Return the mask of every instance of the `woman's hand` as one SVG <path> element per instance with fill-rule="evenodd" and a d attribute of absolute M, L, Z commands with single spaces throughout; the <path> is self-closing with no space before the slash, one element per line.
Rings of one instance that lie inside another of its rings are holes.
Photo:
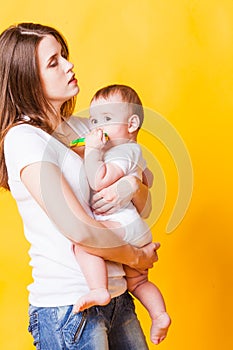
<path fill-rule="evenodd" d="M 124 207 L 128 205 L 131 200 L 142 218 L 146 218 L 150 215 L 152 206 L 151 205 L 151 195 L 149 190 L 147 186 L 141 182 L 139 178 L 132 176 L 125 176 L 120 179 L 111 185 L 94 194 L 92 198 L 91 206 L 94 213 L 104 215 L 111 214 L 115 212 L 119 209 Z"/>
<path fill-rule="evenodd" d="M 142 272 L 148 269 L 148 268 L 152 268 L 154 263 L 158 261 L 158 256 L 157 251 L 160 247 L 160 243 L 151 243 L 139 249 L 138 250 L 138 258 L 136 262 L 134 261 L 130 266 L 135 269 L 141 272 Z"/>
<path fill-rule="evenodd" d="M 108 187 L 101 190 L 93 195 L 92 200 L 91 207 L 95 214 L 99 214 L 104 215 L 110 214 L 127 205 L 133 198 L 139 189 L 139 184 L 140 180 L 133 176 L 125 176 L 113 184 Z"/>

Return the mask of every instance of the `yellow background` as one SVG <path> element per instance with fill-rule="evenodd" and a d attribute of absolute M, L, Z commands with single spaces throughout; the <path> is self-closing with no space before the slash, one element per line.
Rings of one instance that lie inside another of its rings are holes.
<path fill-rule="evenodd" d="M 128 84 L 137 90 L 145 106 L 159 112 L 176 128 L 186 145 L 192 160 L 194 175 L 194 184 L 192 200 L 186 215 L 178 228 L 168 235 L 165 230 L 177 192 L 176 171 L 171 159 L 160 145 L 150 144 L 154 155 L 158 158 L 167 180 L 167 195 L 164 210 L 153 228 L 154 237 L 162 243 L 159 261 L 150 276 L 161 288 L 173 321 L 168 337 L 158 348 L 169 350 L 182 350 L 231 349 L 233 342 L 232 321 L 233 305 L 231 301 L 233 293 L 232 264 L 233 218 L 232 205 L 232 176 L 233 82 L 233 0 L 121 0 L 115 1 L 111 0 L 21 1 L 1 1 L 0 24 L 1 31 L 14 22 L 33 21 L 54 26 L 60 30 L 68 40 L 72 58 L 81 89 L 78 99 L 77 111 L 87 108 L 90 99 L 96 89 L 106 84 L 117 82 Z M 27 295 L 26 286 L 31 280 L 27 254 L 28 246 L 23 236 L 22 224 L 15 205 L 9 193 L 0 193 L 0 228 L 1 232 L 0 259 L 0 350 L 33 350 L 32 340 L 27 331 Z M 149 318 L 143 308 L 137 304 L 138 313 L 145 333 L 149 335 Z M 142 134 L 140 141 L 145 144 L 149 142 L 146 136 Z M 150 349 L 156 348 L 150 343 Z"/>

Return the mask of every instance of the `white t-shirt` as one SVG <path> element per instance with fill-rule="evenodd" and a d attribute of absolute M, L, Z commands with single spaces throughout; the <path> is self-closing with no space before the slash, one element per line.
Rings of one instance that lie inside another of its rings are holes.
<path fill-rule="evenodd" d="M 125 231 L 125 235 L 123 239 L 127 242 L 135 246 L 140 247 L 151 242 L 152 236 L 149 227 L 141 217 L 131 201 L 127 206 L 118 210 L 118 211 L 108 215 L 94 215 L 96 220 L 105 221 L 115 221 L 121 223 Z M 124 174 L 125 175 L 129 175 L 136 176 L 140 179 L 142 179 L 142 173 L 146 167 L 146 162 L 142 155 L 141 148 L 139 144 L 130 142 L 118 145 L 111 148 L 104 153 L 103 160 L 106 164 L 109 163 L 113 163 L 120 167 Z"/>
<path fill-rule="evenodd" d="M 45 161 L 53 163 L 58 166 L 61 170 L 73 191 L 88 214 L 92 215 L 88 205 L 90 193 L 88 183 L 84 171 L 82 159 L 75 153 L 49 134 L 36 127 L 26 124 L 21 124 L 10 129 L 5 138 L 4 145 L 5 157 L 11 192 L 17 203 L 18 209 L 23 221 L 25 237 L 29 242 L 31 246 L 29 252 L 32 269 L 33 283 L 28 286 L 30 304 L 43 307 L 69 305 L 74 304 L 78 298 L 88 292 L 88 286 L 76 260 L 72 248 L 72 244 L 58 229 L 29 193 L 23 184 L 20 177 L 20 172 L 25 166 L 37 162 Z M 126 290 L 126 285 L 123 268 L 120 264 L 108 263 L 109 278 L 109 289 L 112 297 L 119 295 Z M 81 137 L 89 131 L 87 126 L 88 121 L 84 118 L 71 117 L 68 123 Z"/>

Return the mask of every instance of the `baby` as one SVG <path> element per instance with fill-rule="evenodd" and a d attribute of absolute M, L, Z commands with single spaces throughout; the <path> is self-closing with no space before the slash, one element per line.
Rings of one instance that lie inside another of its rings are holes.
<path fill-rule="evenodd" d="M 90 122 L 92 131 L 85 137 L 85 145 L 84 164 L 89 184 L 93 191 L 99 191 L 126 175 L 138 176 L 151 187 L 153 177 L 144 176 L 149 173 L 142 155 L 141 148 L 136 142 L 138 132 L 142 124 L 144 116 L 142 104 L 136 92 L 130 87 L 123 85 L 110 85 L 99 90 L 92 99 L 90 107 Z M 127 266 L 124 266 L 128 289 L 145 307 L 148 311 L 152 321 L 150 336 L 152 342 L 157 345 L 165 338 L 171 322 L 170 318 L 166 311 L 164 300 L 158 288 L 148 280 L 148 274 L 139 272 Z M 111 296 L 108 289 L 106 264 L 102 258 L 84 252 L 80 246 L 75 246 L 75 255 L 90 288 L 89 293 L 80 298 L 74 307 L 74 312 L 78 312 L 95 305 L 105 305 L 109 303 Z M 107 215 L 96 215 L 95 218 L 103 223 L 107 227 L 113 230 L 127 242 L 140 248 L 152 241 L 152 236 L 148 226 L 140 216 L 132 203 L 115 213 Z"/>

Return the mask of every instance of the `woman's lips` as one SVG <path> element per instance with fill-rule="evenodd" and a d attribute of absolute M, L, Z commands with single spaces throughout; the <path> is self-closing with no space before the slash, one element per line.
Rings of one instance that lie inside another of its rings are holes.
<path fill-rule="evenodd" d="M 75 75 L 73 75 L 69 81 L 68 84 L 72 84 L 70 83 L 74 84 L 77 84 L 77 78 L 76 80 Z"/>

